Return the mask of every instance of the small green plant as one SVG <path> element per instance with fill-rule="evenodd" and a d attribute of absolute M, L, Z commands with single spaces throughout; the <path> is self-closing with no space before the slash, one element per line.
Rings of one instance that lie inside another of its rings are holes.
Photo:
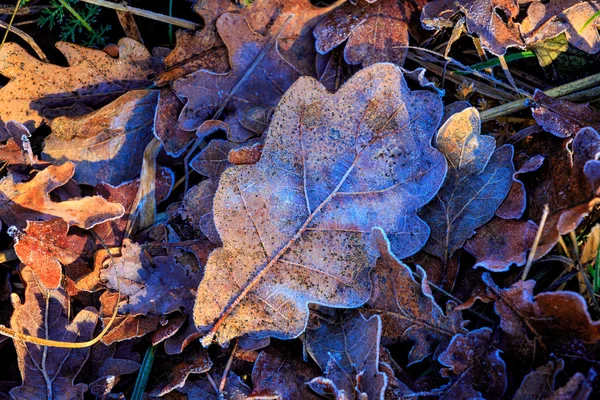
<path fill-rule="evenodd" d="M 112 28 L 108 25 L 101 25 L 93 27 L 96 23 L 96 19 L 100 11 L 100 7 L 86 3 L 84 7 L 78 7 L 79 0 L 52 0 L 49 6 L 43 10 L 38 21 L 40 27 L 48 26 L 49 29 L 60 28 L 61 32 L 60 36 L 61 40 L 75 42 L 78 40 L 77 36 L 85 32 L 85 39 L 81 40 L 82 44 L 89 47 L 97 47 L 105 44 L 105 35 Z"/>

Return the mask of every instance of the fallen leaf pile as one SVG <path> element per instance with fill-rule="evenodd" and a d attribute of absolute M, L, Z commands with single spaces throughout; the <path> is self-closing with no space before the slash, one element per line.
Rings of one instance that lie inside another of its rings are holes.
<path fill-rule="evenodd" d="M 599 73 L 570 79 L 558 65 L 569 57 L 600 54 L 600 2 L 572 0 L 355 0 L 341 1 L 277 0 L 187 2 L 205 22 L 199 31 L 178 31 L 173 49 L 150 49 L 127 37 L 101 51 L 60 41 L 56 46 L 66 59 L 65 66 L 40 61 L 18 44 L 9 42 L 0 47 L 0 74 L 8 79 L 0 91 L 0 223 L 0 399 L 310 399 L 592 399 L 600 397 L 600 166 Z M 40 340 L 71 343 L 62 348 Z"/>

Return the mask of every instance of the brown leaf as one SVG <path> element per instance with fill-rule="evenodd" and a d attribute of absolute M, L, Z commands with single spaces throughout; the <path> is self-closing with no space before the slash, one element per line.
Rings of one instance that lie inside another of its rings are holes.
<path fill-rule="evenodd" d="M 359 0 L 356 4 L 348 3 L 337 9 L 315 27 L 316 49 L 322 54 L 327 53 L 347 40 L 344 52 L 344 60 L 349 64 L 362 64 L 368 66 L 378 62 L 391 62 L 403 66 L 409 42 L 408 25 L 414 16 L 419 14 L 421 7 L 427 2 L 423 0 L 410 1 L 388 0 L 380 0 L 372 5 L 373 1 Z"/>
<path fill-rule="evenodd" d="M 467 333 L 454 336 L 447 349 L 438 357 L 438 361 L 448 368 L 442 370 L 442 375 L 452 380 L 445 388 L 446 392 L 444 398 L 453 399 L 483 399 L 489 396 L 500 398 L 505 393 L 507 386 L 507 374 L 505 362 L 500 356 L 501 350 L 496 347 L 491 329 L 485 327 Z"/>
<path fill-rule="evenodd" d="M 527 254 L 533 243 L 538 227 L 533 221 L 506 220 L 499 218 L 495 218 L 477 230 L 476 235 L 465 243 L 464 248 L 476 258 L 476 262 L 474 268 L 481 267 L 494 272 L 498 272 L 507 271 L 511 265 L 521 266 L 525 265 Z"/>
<path fill-rule="evenodd" d="M 59 216 L 71 226 L 75 225 L 85 229 L 89 229 L 100 223 L 121 217 L 125 212 L 121 205 L 109 202 L 98 196 L 93 196 L 57 202 L 51 200 L 49 193 L 53 190 L 66 184 L 73 176 L 75 168 L 73 163 L 68 162 L 59 166 L 51 166 L 39 172 L 28 182 L 19 182 L 12 173 L 0 180 L 0 207 L 2 220 L 9 225 L 15 225 L 20 228 L 24 227 L 25 221 L 48 220 Z"/>
<path fill-rule="evenodd" d="M 499 56 L 505 54 L 507 49 L 511 47 L 523 47 L 523 42 L 520 34 L 518 24 L 514 21 L 519 13 L 518 0 L 435 0 L 425 5 L 422 12 L 421 21 L 426 29 L 439 29 L 454 26 L 455 16 L 459 12 L 464 14 L 466 19 L 466 26 L 469 33 L 478 36 L 483 46 L 492 53 Z"/>
<path fill-rule="evenodd" d="M 91 340 L 98 318 L 97 311 L 90 307 L 82 310 L 69 322 L 69 301 L 63 288 L 49 291 L 39 283 L 31 269 L 25 266 L 20 273 L 26 285 L 25 300 L 22 304 L 17 295 L 13 295 L 13 305 L 15 310 L 11 318 L 11 328 L 17 332 L 51 340 L 79 342 Z M 74 349 L 51 348 L 15 340 L 14 344 L 16 348 L 23 384 L 11 390 L 11 396 L 15 399 L 47 399 L 56 398 L 83 399 L 83 393 L 87 391 L 88 386 L 84 383 L 73 383 L 89 355 L 90 348 Z"/>
<path fill-rule="evenodd" d="M 14 248 L 17 255 L 22 262 L 33 270 L 39 283 L 48 289 L 58 289 L 62 280 L 62 265 L 68 265 L 74 262 L 90 250 L 90 244 L 89 237 L 75 234 L 68 235 L 69 225 L 63 220 L 58 218 L 43 222 L 32 222 L 28 221 L 24 233 L 17 233 L 15 237 L 15 244 Z"/>
<path fill-rule="evenodd" d="M 594 54 L 600 51 L 600 35 L 598 31 L 599 21 L 597 17 L 584 28 L 585 24 L 594 16 L 600 6 L 600 2 L 596 1 L 568 0 L 556 0 L 545 3 L 533 1 L 527 10 L 527 16 L 521 24 L 520 29 L 527 45 L 531 45 L 557 36 L 564 32 L 569 43 L 577 48 L 590 54 Z"/>
<path fill-rule="evenodd" d="M 544 399 L 549 397 L 555 390 L 555 381 L 557 374 L 563 371 L 564 365 L 564 361 L 560 359 L 555 362 L 551 361 L 526 375 L 523 380 L 519 388 L 515 394 L 512 400 L 529 400 L 534 398 L 539 399 Z"/>
<path fill-rule="evenodd" d="M 13 121 L 8 121 L 5 125 L 5 131 L 9 137 L 9 138 L 6 144 L 0 147 L 0 160 L 6 162 L 10 165 L 34 165 L 37 167 L 41 167 L 40 163 L 36 156 L 34 156 L 29 139 L 31 135 L 28 129 L 23 124 Z"/>
<path fill-rule="evenodd" d="M 247 398 L 258 400 L 268 398 L 272 398 L 280 400 L 293 400 L 297 399 L 310 400 L 317 400 L 321 398 L 311 391 L 306 383 L 320 374 L 319 369 L 311 363 L 304 362 L 283 346 L 274 347 L 272 346 L 261 352 L 255 362 L 252 372 L 252 377 L 253 389 Z"/>
<path fill-rule="evenodd" d="M 536 88 L 533 98 L 534 102 L 532 109 L 532 113 L 537 123 L 546 131 L 558 137 L 564 138 L 574 136 L 582 129 L 589 126 L 597 130 L 600 128 L 600 117 L 597 111 L 590 108 L 588 104 L 578 104 L 565 100 L 552 98 Z"/>
<path fill-rule="evenodd" d="M 211 140 L 208 144 L 198 155 L 194 157 L 190 163 L 190 166 L 199 173 L 210 178 L 214 178 L 218 179 L 224 171 L 226 169 L 232 165 L 232 163 L 229 159 L 229 152 L 257 144 L 255 139 L 242 143 L 237 143 L 226 140 Z"/>
<path fill-rule="evenodd" d="M 548 351 L 561 357 L 584 357 L 597 352 L 600 339 L 600 322 L 592 320 L 587 310 L 587 305 L 585 299 L 577 293 L 565 291 L 557 292 L 546 292 L 533 296 L 533 288 L 536 281 L 520 281 L 505 289 L 499 288 L 487 272 L 483 277 L 484 282 L 488 285 L 488 293 L 495 301 L 495 311 L 501 318 L 500 327 L 504 331 L 515 348 L 528 349 L 540 349 L 536 345 L 541 345 L 542 350 Z"/>
<path fill-rule="evenodd" d="M 424 249 L 427 252 L 440 258 L 443 262 L 447 262 L 453 254 L 457 250 L 474 234 L 476 229 L 490 220 L 508 193 L 511 185 L 514 168 L 512 160 L 513 150 L 512 145 L 505 145 L 495 150 L 495 139 L 481 134 L 481 123 L 479 114 L 475 108 L 468 108 L 454 115 L 440 128 L 436 137 L 436 146 L 445 156 L 448 162 L 448 171 L 444 184 L 432 202 L 425 206 L 420 214 L 431 228 L 431 236 Z"/>
<path fill-rule="evenodd" d="M 390 249 L 388 244 L 383 236 L 373 233 L 380 256 L 373 272 L 373 291 L 370 299 L 367 304 L 374 310 L 365 309 L 368 314 L 376 313 L 380 315 L 383 326 L 383 336 L 384 344 L 396 343 L 399 339 L 405 341 L 414 341 L 415 343 L 408 356 L 409 365 L 421 361 L 427 356 L 435 352 L 438 347 L 445 348 L 454 334 L 463 331 L 461 312 L 452 312 L 446 315 L 434 300 L 425 271 L 417 265 L 417 272 L 421 280 L 419 284 L 409 267 L 397 259 Z"/>
<path fill-rule="evenodd" d="M 44 63 L 29 55 L 26 50 L 14 43 L 5 43 L 0 54 L 0 73 L 12 80 L 0 90 L 0 120 L 5 121 L 11 120 L 25 124 L 29 131 L 39 127 L 43 120 L 44 110 L 51 108 L 55 108 L 82 102 L 91 105 L 112 99 L 129 90 L 148 86 L 147 76 L 152 72 L 152 65 L 151 55 L 144 46 L 128 38 L 124 38 L 119 41 L 119 59 L 114 59 L 102 51 L 85 48 L 71 43 L 59 42 L 56 46 L 62 52 L 70 66 L 66 67 Z"/>
<path fill-rule="evenodd" d="M 211 242 L 221 246 L 222 243 L 214 222 L 213 209 L 213 202 L 214 196 L 218 187 L 218 179 L 206 179 L 188 190 L 185 195 L 181 206 L 178 212 L 183 219 L 191 221 L 192 225 L 198 230 L 202 232 Z"/>
<path fill-rule="evenodd" d="M 241 14 L 225 13 L 217 20 L 217 30 L 227 46 L 230 55 L 231 71 L 225 74 L 217 74 L 202 70 L 174 82 L 173 88 L 179 97 L 185 100 L 185 105 L 179 119 L 180 125 L 184 130 L 195 130 L 206 120 L 210 118 L 223 104 L 227 103 L 225 121 L 231 128 L 231 140 L 242 142 L 254 134 L 239 124 L 239 120 L 244 117 L 244 111 L 254 106 L 275 106 L 282 95 L 300 75 L 280 55 L 275 45 L 271 47 L 255 69 L 247 76 L 248 71 L 255 60 L 269 44 L 269 39 L 253 31 Z M 231 95 L 235 88 L 235 96 Z"/>
<path fill-rule="evenodd" d="M 334 395 L 336 399 L 379 399 L 383 400 L 387 381 L 385 374 L 379 370 L 379 345 L 381 333 L 381 320 L 378 315 L 366 319 L 358 311 L 352 311 L 343 316 L 340 312 L 332 322 L 323 321 L 317 329 L 307 329 L 305 344 L 307 351 L 324 372 L 324 376 L 310 381 L 309 386 L 318 393 L 322 395 Z"/>
<path fill-rule="evenodd" d="M 150 396 L 155 397 L 159 397 L 171 392 L 176 389 L 185 387 L 188 377 L 192 374 L 199 374 L 207 372 L 212 368 L 213 364 L 204 348 L 199 350 L 195 349 L 194 351 L 188 351 L 183 357 L 183 362 L 180 358 L 169 357 L 163 360 L 159 360 L 161 367 L 160 375 L 161 379 L 156 387 L 150 391 Z"/>
<path fill-rule="evenodd" d="M 243 165 L 254 164 L 261 160 L 260 159 L 262 152 L 263 146 L 261 143 L 257 143 L 249 147 L 241 147 L 237 149 L 232 149 L 228 154 L 228 160 L 231 164 L 238 165 Z"/>
<path fill-rule="evenodd" d="M 215 223 L 225 247 L 212 252 L 199 290 L 195 308 L 195 321 L 206 345 L 216 336 L 221 345 L 246 333 L 255 338 L 268 337 L 289 338 L 298 336 L 305 328 L 308 302 L 341 307 L 357 307 L 368 300 L 370 289 L 369 273 L 376 256 L 369 246 L 370 231 L 376 226 L 386 230 L 393 250 L 398 257 L 405 257 L 419 250 L 428 237 L 428 226 L 416 216 L 416 210 L 432 198 L 443 180 L 445 169 L 444 157 L 430 145 L 432 135 L 441 115 L 441 104 L 438 97 L 428 92 L 410 92 L 399 69 L 391 64 L 379 64 L 360 71 L 335 94 L 330 94 L 312 78 L 302 78 L 287 92 L 274 115 L 265 143 L 261 160 L 257 164 L 231 167 L 223 173 L 214 202 Z"/>
<path fill-rule="evenodd" d="M 170 156 L 177 157 L 182 155 L 185 150 L 195 137 L 194 133 L 182 130 L 179 126 L 178 121 L 179 115 L 183 108 L 183 104 L 175 94 L 170 87 L 160 89 L 154 120 L 154 134 L 163 144 L 165 150 Z"/>
<path fill-rule="evenodd" d="M 70 161 L 76 165 L 76 171 L 73 178 L 79 183 L 94 186 L 101 183 L 106 183 L 115 186 L 132 179 L 140 173 L 144 150 L 153 136 L 153 128 L 152 119 L 154 115 L 159 92 L 148 90 L 135 90 L 125 94 L 101 109 L 85 116 L 56 118 L 50 125 L 53 131 L 45 140 L 42 158 L 55 163 Z"/>
<path fill-rule="evenodd" d="M 518 168 L 513 175 L 513 181 L 508 194 L 496 211 L 496 216 L 505 219 L 516 219 L 521 218 L 526 208 L 527 199 L 525 186 L 519 178 L 520 174 L 536 171 L 541 167 L 544 161 L 544 157 L 540 155 L 536 155 L 529 157 L 523 153 L 519 153 L 515 155 L 514 162 Z"/>
<path fill-rule="evenodd" d="M 189 380 L 183 388 L 178 388 L 176 392 L 186 394 L 188 400 L 202 399 L 203 400 L 246 400 L 248 395 L 250 392 L 250 388 L 242 382 L 242 380 L 231 371 L 227 376 L 226 384 L 223 392 L 219 394 L 216 393 L 214 388 L 207 378 L 196 380 Z M 220 382 L 222 374 L 212 373 L 211 376 L 216 383 Z"/>

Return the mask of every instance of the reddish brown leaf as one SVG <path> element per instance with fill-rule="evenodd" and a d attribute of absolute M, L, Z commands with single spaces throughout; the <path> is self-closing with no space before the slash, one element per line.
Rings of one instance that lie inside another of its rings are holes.
<path fill-rule="evenodd" d="M 252 377 L 253 389 L 247 398 L 256 400 L 268 398 L 275 398 L 281 400 L 293 400 L 297 399 L 310 400 L 317 400 L 321 398 L 310 390 L 307 384 L 310 380 L 320 374 L 319 369 L 313 364 L 307 362 L 303 362 L 298 356 L 294 356 L 289 350 L 285 350 L 282 345 L 278 347 L 270 347 L 266 350 L 261 352 L 255 362 L 252 372 Z"/>
<path fill-rule="evenodd" d="M 231 164 L 238 165 L 242 165 L 253 164 L 257 163 L 260 159 L 262 152 L 263 146 L 260 142 L 249 147 L 241 147 L 237 149 L 232 149 L 228 154 L 228 160 Z"/>
<path fill-rule="evenodd" d="M 99 50 L 88 49 L 71 43 L 59 42 L 56 46 L 64 55 L 70 66 L 66 67 L 44 63 L 29 55 L 26 50 L 14 43 L 5 43 L 0 54 L 0 73 L 12 80 L 1 89 L 0 118 L 3 122 L 11 120 L 25 124 L 30 131 L 42 124 L 44 111 L 49 108 L 55 108 L 82 102 L 92 105 L 114 98 L 128 90 L 142 88 L 148 85 L 147 77 L 152 71 L 151 55 L 144 46 L 130 39 L 124 38 L 119 41 L 119 50 L 120 58 L 114 59 L 104 52 Z"/>
<path fill-rule="evenodd" d="M 205 350 L 201 349 L 191 352 L 187 352 L 184 356 L 183 361 L 177 360 L 175 363 L 175 358 L 169 357 L 161 363 L 161 380 L 149 394 L 154 397 L 159 397 L 171 392 L 176 389 L 185 387 L 188 377 L 192 374 L 200 374 L 208 371 L 212 368 L 213 364 Z"/>
<path fill-rule="evenodd" d="M 381 333 L 381 321 L 379 316 L 373 316 L 368 319 L 364 318 L 359 312 L 353 311 L 343 315 L 339 313 L 332 322 L 323 321 L 317 329 L 307 329 L 305 345 L 309 353 L 325 374 L 323 377 L 311 380 L 309 384 L 311 388 L 321 395 L 332 395 L 337 399 L 360 399 L 365 398 L 383 400 L 387 382 L 386 375 L 379 370 L 379 345 Z"/>
<path fill-rule="evenodd" d="M 160 89 L 154 120 L 154 134 L 163 144 L 165 150 L 170 156 L 177 157 L 182 155 L 185 150 L 195 137 L 194 133 L 182 130 L 179 126 L 178 121 L 179 115 L 183 108 L 183 104 L 175 94 L 170 87 Z"/>
<path fill-rule="evenodd" d="M 533 0 L 527 10 L 527 16 L 521 24 L 520 29 L 527 45 L 531 45 L 557 36 L 564 32 L 569 43 L 577 48 L 590 54 L 594 54 L 600 51 L 600 35 L 598 31 L 599 19 L 595 18 L 584 28 L 585 24 L 592 19 L 600 6 L 600 2 L 596 1 L 568 0 L 557 0 L 544 3 Z"/>
<path fill-rule="evenodd" d="M 546 399 L 555 392 L 555 381 L 557 374 L 563 371 L 564 365 L 564 361 L 560 359 L 555 362 L 551 361 L 547 364 L 539 367 L 525 376 L 519 388 L 515 394 L 512 400 L 528 400 L 533 398 L 542 399 Z"/>
<path fill-rule="evenodd" d="M 525 186 L 521 180 L 519 180 L 519 175 L 521 174 L 535 171 L 540 168 L 544 160 L 544 157 L 540 155 L 536 155 L 529 157 L 523 153 L 518 153 L 515 157 L 515 163 L 518 168 L 513 175 L 513 181 L 508 194 L 496 211 L 496 216 L 505 219 L 514 219 L 521 218 L 526 208 L 527 197 L 526 194 Z"/>
<path fill-rule="evenodd" d="M 195 157 L 191 161 L 190 166 L 199 173 L 210 178 L 219 178 L 223 171 L 232 165 L 232 163 L 229 159 L 229 152 L 257 144 L 256 139 L 242 143 L 237 143 L 225 140 L 211 140 L 205 148 Z"/>
<path fill-rule="evenodd" d="M 22 262 L 33 270 L 40 284 L 48 289 L 57 289 L 62 281 L 62 265 L 69 265 L 81 257 L 83 253 L 89 252 L 91 243 L 88 237 L 74 234 L 68 235 L 69 226 L 63 219 L 54 219 L 44 222 L 32 222 L 28 221 L 24 233 L 17 233 L 15 237 L 15 244 L 14 248 L 17 255 Z"/>
<path fill-rule="evenodd" d="M 242 382 L 242 380 L 231 371 L 227 376 L 226 384 L 223 392 L 219 394 L 216 393 L 214 388 L 207 378 L 195 380 L 188 380 L 187 384 L 182 388 L 177 389 L 177 392 L 186 394 L 188 400 L 200 399 L 205 400 L 246 400 L 248 395 L 250 392 L 250 388 Z M 211 376 L 214 382 L 219 383 L 221 379 L 221 375 L 216 373 L 212 373 Z"/>
<path fill-rule="evenodd" d="M 275 106 L 283 93 L 300 75 L 280 55 L 275 46 L 271 47 L 250 76 L 245 76 L 254 61 L 269 44 L 269 39 L 253 31 L 241 14 L 226 13 L 217 20 L 217 30 L 227 46 L 230 55 L 231 71 L 225 74 L 218 74 L 201 70 L 174 83 L 173 87 L 178 96 L 185 100 L 185 106 L 179 118 L 180 126 L 185 130 L 195 130 L 206 120 L 210 118 L 223 104 L 227 103 L 225 121 L 231 128 L 230 140 L 243 141 L 254 134 L 239 124 L 239 120 L 243 118 L 246 109 L 256 106 Z M 235 87 L 235 96 L 230 96 Z"/>
<path fill-rule="evenodd" d="M 427 252 L 440 258 L 443 262 L 447 262 L 453 254 L 457 250 L 474 234 L 476 229 L 490 220 L 508 193 L 511 185 L 514 168 L 512 160 L 513 147 L 507 144 L 495 150 L 495 140 L 490 136 L 480 135 L 481 123 L 477 110 L 469 107 L 451 117 L 439 130 L 436 139 L 436 146 L 445 156 L 448 162 L 448 171 L 444 184 L 432 202 L 425 206 L 420 214 L 431 227 L 431 236 L 424 249 Z"/>
<path fill-rule="evenodd" d="M 196 229 L 200 231 L 212 242 L 221 246 L 222 243 L 214 222 L 213 209 L 213 202 L 214 196 L 218 187 L 218 180 L 210 178 L 201 182 L 197 185 L 191 188 L 185 195 L 181 206 L 178 212 L 183 219 L 189 220 Z"/>
<path fill-rule="evenodd" d="M 51 340 L 83 342 L 91 339 L 98 319 L 97 311 L 90 307 L 83 309 L 70 321 L 69 302 L 64 289 L 48 290 L 39 283 L 31 269 L 25 266 L 20 273 L 26 285 L 25 300 L 22 304 L 17 295 L 13 295 L 13 305 L 15 310 L 11 318 L 11 328 L 17 332 Z M 49 399 L 56 398 L 83 399 L 83 393 L 87 391 L 87 383 L 73 383 L 89 355 L 90 348 L 74 349 L 49 348 L 15 339 L 14 343 L 17 353 L 23 384 L 11 390 L 11 396 L 15 399 Z"/>
<path fill-rule="evenodd" d="M 312 78 L 301 78 L 286 94 L 275 112 L 260 160 L 257 164 L 231 167 L 223 173 L 214 202 L 215 222 L 225 247 L 212 252 L 199 290 L 195 308 L 195 321 L 207 345 L 215 336 L 222 345 L 238 336 L 249 334 L 254 338 L 273 336 L 280 338 L 297 337 L 305 328 L 308 302 L 340 307 L 357 307 L 368 300 L 370 289 L 369 272 L 377 257 L 368 244 L 372 228 L 378 226 L 387 231 L 392 249 L 398 257 L 405 257 L 417 251 L 425 242 L 429 233 L 427 226 L 416 214 L 416 210 L 433 197 L 443 179 L 445 170 L 444 157 L 430 146 L 431 137 L 441 115 L 441 105 L 438 97 L 428 92 L 410 92 L 399 69 L 391 64 L 379 64 L 360 71 L 335 94 L 330 94 Z"/>
<path fill-rule="evenodd" d="M 447 350 L 438 357 L 439 362 L 449 368 L 442 369 L 442 375 L 451 379 L 450 383 L 444 388 L 446 392 L 443 398 L 448 399 L 482 399 L 490 397 L 501 398 L 507 387 L 507 374 L 505 362 L 500 356 L 501 350 L 497 348 L 492 335 L 492 330 L 488 328 L 481 328 L 464 334 L 458 334 L 454 336 Z"/>
<path fill-rule="evenodd" d="M 475 236 L 466 242 L 464 248 L 476 258 L 475 268 L 481 267 L 494 272 L 498 272 L 507 271 L 511 265 L 521 266 L 525 265 L 527 254 L 533 243 L 538 227 L 533 221 L 506 220 L 499 218 L 495 218 L 477 230 Z"/>
<path fill-rule="evenodd" d="M 427 356 L 435 352 L 440 345 L 444 349 L 452 337 L 457 333 L 463 331 L 462 324 L 462 317 L 460 312 L 451 312 L 446 316 L 442 310 L 435 301 L 431 292 L 425 271 L 417 265 L 417 272 L 422 282 L 419 284 L 409 267 L 397 259 L 390 249 L 388 244 L 383 236 L 373 233 L 380 256 L 376 264 L 373 275 L 373 291 L 370 299 L 367 304 L 374 310 L 365 310 L 368 314 L 375 313 L 380 315 L 383 325 L 383 338 L 384 344 L 395 343 L 399 340 L 416 342 L 408 357 L 409 365 L 422 360 Z"/>
<path fill-rule="evenodd" d="M 23 228 L 26 220 L 34 221 L 41 220 L 47 220 L 58 217 L 66 221 L 70 226 L 75 225 L 85 229 L 89 229 L 100 223 L 121 217 L 125 212 L 121 205 L 109 202 L 98 196 L 94 196 L 68 200 L 60 202 L 53 201 L 49 195 L 51 191 L 66 184 L 73 176 L 75 168 L 73 163 L 68 162 L 59 166 L 51 166 L 39 172 L 29 182 L 20 182 L 16 176 L 11 173 L 0 181 L 0 207 L 2 220 L 7 224 Z"/>
<path fill-rule="evenodd" d="M 314 35 L 316 39 L 316 49 L 323 55 L 348 40 L 344 51 L 344 58 L 348 64 L 362 64 L 366 66 L 379 62 L 390 62 L 400 65 L 404 64 L 408 43 L 408 25 L 420 11 L 421 7 L 427 2 L 423 0 L 410 1 L 388 0 L 378 0 L 375 4 L 373 1 L 359 0 L 356 4 L 348 3 L 334 11 L 324 20 L 317 25 L 314 30 Z"/>
<path fill-rule="evenodd" d="M 464 14 L 466 19 L 466 25 L 468 32 L 479 37 L 483 46 L 495 55 L 504 55 L 507 49 L 511 47 L 522 47 L 523 45 L 518 25 L 515 20 L 519 12 L 519 6 L 517 0 L 435 0 L 425 5 L 422 12 L 421 19 L 424 26 L 429 29 L 439 29 L 454 26 L 454 16 L 459 12 Z M 506 21 L 501 17 L 505 16 Z"/>
<path fill-rule="evenodd" d="M 94 186 L 101 183 L 107 183 L 111 185 L 118 185 L 133 178 L 140 173 L 144 150 L 153 136 L 152 118 L 155 112 L 158 95 L 158 91 L 138 90 L 129 92 L 99 110 L 87 115 L 78 117 L 59 117 L 52 121 L 51 126 L 53 133 L 45 139 L 42 158 L 56 164 L 71 161 L 77 167 L 73 178 L 79 183 Z"/>
<path fill-rule="evenodd" d="M 39 160 L 33 154 L 29 138 L 31 135 L 28 129 L 23 124 L 13 121 L 8 121 L 5 125 L 5 132 L 9 138 L 7 143 L 0 147 L 0 160 L 6 162 L 10 165 L 36 165 L 37 167 L 41 167 Z"/>
<path fill-rule="evenodd" d="M 597 111 L 590 108 L 588 104 L 578 104 L 565 100 L 553 98 L 536 89 L 533 97 L 534 103 L 532 109 L 532 113 L 536 121 L 545 131 L 549 132 L 558 137 L 564 138 L 574 136 L 583 128 L 588 126 L 598 130 L 600 127 L 600 116 Z"/>

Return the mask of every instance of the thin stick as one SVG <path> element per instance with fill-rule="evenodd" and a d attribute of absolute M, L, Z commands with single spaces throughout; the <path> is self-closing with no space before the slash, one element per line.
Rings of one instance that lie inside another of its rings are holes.
<path fill-rule="evenodd" d="M 522 276 L 521 280 L 524 281 L 527 279 L 527 276 L 531 268 L 539 243 L 549 212 L 549 208 L 547 204 L 544 207 L 543 213 L 540 222 L 531 250 L 528 256 L 527 262 L 524 270 Z"/>
<path fill-rule="evenodd" d="M 221 394 L 224 390 L 226 385 L 227 377 L 231 367 L 235 354 L 237 350 L 239 341 L 236 340 L 236 341 L 229 358 L 223 373 L 221 381 L 219 386 L 218 393 L 219 394 Z"/>
<path fill-rule="evenodd" d="M 564 96 L 593 87 L 600 84 L 600 73 L 598 73 L 582 79 L 563 85 L 550 89 L 544 92 L 547 95 L 551 97 L 560 97 Z M 498 117 L 523 110 L 527 108 L 526 103 L 528 99 L 519 99 L 488 110 L 482 111 L 480 115 L 482 122 L 492 120 Z"/>
<path fill-rule="evenodd" d="M 15 17 L 19 8 L 20 8 L 21 2 L 23 0 L 18 0 L 18 1 L 10 20 L 8 24 L 8 28 L 6 31 L 0 44 L 0 51 L 6 41 L 8 34 L 11 29 Z"/>
<path fill-rule="evenodd" d="M 146 18 L 181 27 L 186 29 L 197 30 L 200 26 L 199 24 L 186 20 L 138 8 L 125 5 L 126 4 L 114 3 L 103 0 L 81 0 L 79 1 L 112 9 L 119 11 L 126 12 Z"/>
<path fill-rule="evenodd" d="M 7 29 L 7 32 L 10 31 L 17 35 L 22 39 L 28 43 L 38 56 L 40 60 L 45 62 L 49 62 L 49 61 L 42 49 L 38 46 L 32 37 L 23 31 L 10 24 L 0 20 L 0 26 L 1 26 Z"/>

